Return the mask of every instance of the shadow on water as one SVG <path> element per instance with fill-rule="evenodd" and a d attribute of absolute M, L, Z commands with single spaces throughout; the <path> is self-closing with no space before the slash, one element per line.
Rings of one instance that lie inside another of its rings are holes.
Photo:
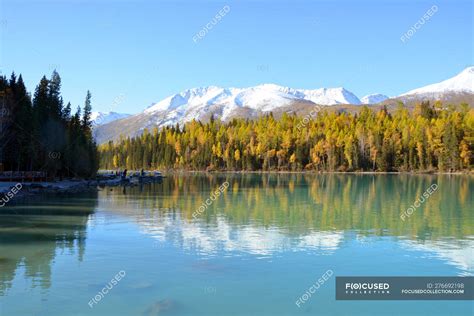
<path fill-rule="evenodd" d="M 75 195 L 74 197 L 62 196 L 37 196 L 17 204 L 0 208 L 0 296 L 4 294 L 11 286 L 16 274 L 23 270 L 26 277 L 34 281 L 34 287 L 37 283 L 44 289 L 50 288 L 51 282 L 51 264 L 55 257 L 58 250 L 68 250 L 77 254 L 78 260 L 82 261 L 85 252 L 86 234 L 86 229 L 88 218 L 94 211 L 97 205 L 97 192 Z"/>

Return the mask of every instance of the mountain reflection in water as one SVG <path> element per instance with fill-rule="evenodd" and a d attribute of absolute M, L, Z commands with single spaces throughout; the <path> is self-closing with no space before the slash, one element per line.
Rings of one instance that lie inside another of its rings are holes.
<path fill-rule="evenodd" d="M 247 174 L 198 174 L 169 176 L 163 182 L 128 188 L 105 188 L 97 193 L 79 194 L 72 197 L 46 197 L 23 202 L 0 209 L 0 297 L 6 294 L 19 273 L 31 281 L 31 286 L 48 290 L 51 285 L 51 268 L 57 256 L 66 252 L 77 257 L 79 263 L 83 260 L 88 239 L 87 230 L 96 227 L 114 226 L 120 223 L 131 223 L 145 238 L 153 239 L 154 248 L 171 247 L 178 251 L 196 254 L 203 257 L 235 257 L 248 255 L 269 259 L 289 252 L 333 256 L 339 249 L 353 247 L 360 252 L 375 246 L 379 241 L 395 243 L 405 249 L 430 258 L 438 258 L 456 267 L 461 275 L 473 275 L 474 226 L 473 205 L 473 178 L 469 176 L 425 175 L 373 175 Z M 438 190 L 405 221 L 400 220 L 400 213 L 405 210 L 433 183 L 438 183 Z M 231 185 L 196 219 L 191 215 L 225 180 Z M 134 249 L 129 249 L 124 255 L 134 256 Z M 111 243 L 109 252 L 117 245 Z M 117 231 L 118 237 L 126 231 Z"/>

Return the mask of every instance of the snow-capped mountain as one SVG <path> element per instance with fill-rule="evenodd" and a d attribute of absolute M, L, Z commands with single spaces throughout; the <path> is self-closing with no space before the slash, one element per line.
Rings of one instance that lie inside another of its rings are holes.
<path fill-rule="evenodd" d="M 265 84 L 247 88 L 225 88 L 213 86 L 189 89 L 177 94 L 172 95 L 149 107 L 142 112 L 122 120 L 100 125 L 95 129 L 94 134 L 98 143 L 116 138 L 121 135 L 134 136 L 141 134 L 145 128 L 151 130 L 156 127 L 160 127 L 185 123 L 194 120 L 206 121 L 212 116 L 225 122 L 236 117 L 255 118 L 263 114 L 272 112 L 291 111 L 295 105 L 310 108 L 316 104 L 329 106 L 347 104 L 360 105 L 361 103 L 357 96 L 344 88 L 324 88 L 311 90 L 297 89 L 270 84 Z"/>
<path fill-rule="evenodd" d="M 150 118 L 145 127 L 181 124 L 194 120 L 201 120 L 209 118 L 211 114 L 224 121 L 240 116 L 253 117 L 289 106 L 295 102 L 302 101 L 311 102 L 322 105 L 351 104 L 360 105 L 361 101 L 351 92 L 343 88 L 324 88 L 312 90 L 296 89 L 270 84 L 264 84 L 253 87 L 245 88 L 225 88 L 213 86 L 189 89 L 177 94 L 170 96 L 146 109 L 142 114 Z"/>
<path fill-rule="evenodd" d="M 131 116 L 130 114 L 119 113 L 113 112 L 92 112 L 91 115 L 91 120 L 93 125 L 96 126 L 106 124 L 111 122 L 117 120 Z"/>
<path fill-rule="evenodd" d="M 364 97 L 360 99 L 362 104 L 375 104 L 386 100 L 390 98 L 389 97 L 385 95 L 381 94 L 369 94 L 371 95 L 364 96 Z"/>
<path fill-rule="evenodd" d="M 304 100 L 323 105 L 348 104 L 361 104 L 361 101 L 352 93 L 343 88 L 325 88 L 312 90 L 294 89 L 273 84 L 265 84 L 248 88 L 224 88 L 212 86 L 201 88 L 190 89 L 168 97 L 146 109 L 143 113 L 154 114 L 166 111 L 170 121 L 189 121 L 193 119 L 198 119 L 201 114 L 208 111 L 210 107 L 216 106 L 221 107 L 221 119 L 225 120 L 231 116 L 233 112 L 243 108 L 265 112 L 269 112 L 275 109 L 289 104 L 295 101 Z"/>
<path fill-rule="evenodd" d="M 437 97 L 443 94 L 452 93 L 474 93 L 474 67 L 468 67 L 454 77 L 438 83 L 433 84 L 420 88 L 412 90 L 399 96 L 399 97 L 412 96 L 428 96 Z"/>
<path fill-rule="evenodd" d="M 304 115 L 310 112 L 316 104 L 320 105 L 333 106 L 341 110 L 357 111 L 357 106 L 363 104 L 374 104 L 382 102 L 402 101 L 408 104 L 417 102 L 421 99 L 438 100 L 457 103 L 464 102 L 474 105 L 473 90 L 474 67 L 469 67 L 454 77 L 439 83 L 413 90 L 392 99 L 382 94 L 371 94 L 360 99 L 351 92 L 343 88 L 297 89 L 271 84 L 265 84 L 247 88 L 226 88 L 211 86 L 200 88 L 189 89 L 170 96 L 154 104 L 138 114 L 129 117 L 125 114 L 109 113 L 110 119 L 106 116 L 99 120 L 94 132 L 97 142 L 102 142 L 115 139 L 121 135 L 128 136 L 136 136 L 141 134 L 145 128 L 150 130 L 168 125 L 183 124 L 192 120 L 208 121 L 211 117 L 225 121 L 238 117 L 253 119 L 266 113 L 272 112 L 277 115 L 287 111 Z M 111 121 L 118 118 L 123 118 L 119 120 Z"/>

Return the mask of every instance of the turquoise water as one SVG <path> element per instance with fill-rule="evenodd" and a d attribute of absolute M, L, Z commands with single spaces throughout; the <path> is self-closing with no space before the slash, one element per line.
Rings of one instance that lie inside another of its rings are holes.
<path fill-rule="evenodd" d="M 170 176 L 160 183 L 130 188 L 104 188 L 100 192 L 67 196 L 49 196 L 23 201 L 0 209 L 0 315 L 338 315 L 473 315 L 473 301 L 335 301 L 335 276 L 466 276 L 474 273 L 474 229 L 473 176 L 398 175 L 261 175 L 202 175 Z M 329 269 L 335 272 L 308 301 L 298 307 L 294 302 Z M 403 222 L 399 215 L 416 201 L 435 182 L 439 188 Z M 226 181 L 230 185 L 200 213 L 194 212 Z M 111 288 L 96 303 L 91 300 L 105 287 Z M 109 283 L 119 272 L 124 276 L 115 284 Z"/>

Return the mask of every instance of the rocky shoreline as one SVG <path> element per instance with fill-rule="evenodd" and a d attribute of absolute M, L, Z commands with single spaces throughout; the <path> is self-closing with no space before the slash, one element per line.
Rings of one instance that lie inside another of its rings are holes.
<path fill-rule="evenodd" d="M 59 193 L 74 193 L 97 190 L 96 181 L 78 180 L 63 180 L 65 181 L 49 182 L 0 182 L 0 196 L 9 196 L 9 198 L 30 196 L 38 194 Z"/>
<path fill-rule="evenodd" d="M 149 183 L 159 180 L 161 180 L 161 177 L 129 177 L 123 180 L 119 177 L 112 177 L 110 178 L 106 178 L 90 180 L 83 180 L 71 179 L 59 181 L 39 182 L 0 182 L 0 207 L 14 200 L 18 200 L 33 196 L 47 194 L 68 194 L 90 192 L 96 192 L 104 187 L 127 186 L 136 186 L 140 184 Z"/>

